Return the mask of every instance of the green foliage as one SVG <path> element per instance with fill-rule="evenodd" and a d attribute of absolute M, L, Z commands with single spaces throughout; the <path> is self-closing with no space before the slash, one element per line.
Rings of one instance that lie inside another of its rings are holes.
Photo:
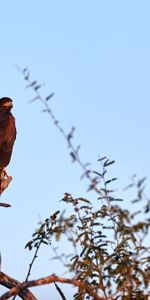
<path fill-rule="evenodd" d="M 69 213 L 65 212 L 62 213 L 58 211 L 44 221 L 33 235 L 33 239 L 25 246 L 30 250 L 41 243 L 50 244 L 55 250 L 55 241 L 60 242 L 60 248 L 62 248 L 61 239 L 65 235 L 67 242 L 71 244 L 72 250 L 68 260 L 68 252 L 65 256 L 67 263 L 63 264 L 77 280 L 88 283 L 96 293 L 104 299 L 148 299 L 149 295 L 150 261 L 150 250 L 146 245 L 146 241 L 150 224 L 150 220 L 148 216 L 149 210 L 149 201 L 145 199 L 144 190 L 144 179 L 134 182 L 127 188 L 136 187 L 137 191 L 136 203 L 141 201 L 143 206 L 140 211 L 134 211 L 135 201 L 131 201 L 133 205 L 132 212 L 126 209 L 121 208 L 118 204 L 122 199 L 113 197 L 113 191 L 108 186 L 117 178 L 107 179 L 107 168 L 114 162 L 110 162 L 107 158 L 99 159 L 102 167 L 102 172 L 95 172 L 100 186 L 97 186 L 99 193 L 94 202 L 83 198 L 75 198 L 66 192 L 62 200 L 67 207 L 69 204 Z M 76 299 L 94 299 L 84 290 L 79 287 L 74 297 Z M 55 257 L 63 262 L 62 259 L 66 251 L 64 248 L 64 252 Z M 145 217 L 143 222 L 143 215 Z"/>

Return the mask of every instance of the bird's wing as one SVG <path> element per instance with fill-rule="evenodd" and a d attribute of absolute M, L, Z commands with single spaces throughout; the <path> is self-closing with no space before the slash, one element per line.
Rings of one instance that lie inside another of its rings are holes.
<path fill-rule="evenodd" d="M 12 150 L 13 145 L 16 138 L 16 131 L 15 122 L 15 118 L 11 115 L 9 118 L 9 124 L 6 129 L 6 142 L 7 140 L 5 151 L 8 152 Z"/>
<path fill-rule="evenodd" d="M 0 153 L 4 151 L 6 143 L 6 128 L 3 123 L 4 122 L 0 121 Z"/>
<path fill-rule="evenodd" d="M 5 123 L 1 121 L 0 122 L 0 153 L 8 152 L 12 151 L 12 149 L 16 136 L 15 120 L 13 116 L 11 115 L 6 121 L 5 119 Z"/>

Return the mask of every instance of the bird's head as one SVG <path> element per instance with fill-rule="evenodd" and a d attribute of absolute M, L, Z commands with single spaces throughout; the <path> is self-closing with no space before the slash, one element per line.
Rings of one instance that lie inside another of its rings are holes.
<path fill-rule="evenodd" d="M 13 102 L 11 98 L 5 97 L 1 98 L 0 99 L 0 108 L 1 110 L 5 110 L 10 111 L 11 110 L 13 106 Z"/>

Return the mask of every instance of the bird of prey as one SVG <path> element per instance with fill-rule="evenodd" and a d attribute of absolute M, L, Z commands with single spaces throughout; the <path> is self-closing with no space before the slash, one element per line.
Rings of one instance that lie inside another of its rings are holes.
<path fill-rule="evenodd" d="M 16 138 L 16 132 L 15 119 L 12 114 L 11 111 L 11 110 L 13 106 L 12 101 L 11 99 L 7 97 L 2 97 L 4 98 L 0 98 L 0 180 L 1 178 L 2 173 L 5 173 L 7 176 L 5 169 L 9 163 L 11 158 L 14 142 Z"/>

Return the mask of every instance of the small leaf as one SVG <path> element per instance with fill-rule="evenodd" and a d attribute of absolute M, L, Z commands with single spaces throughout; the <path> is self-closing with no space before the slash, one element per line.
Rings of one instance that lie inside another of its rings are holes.
<path fill-rule="evenodd" d="M 102 174 L 96 171 L 93 171 L 93 173 L 101 177 L 102 177 Z"/>
<path fill-rule="evenodd" d="M 27 67 L 23 69 L 23 73 L 25 73 L 29 70 L 28 69 Z"/>
<path fill-rule="evenodd" d="M 55 94 L 54 92 L 52 93 L 45 98 L 46 101 L 50 100 Z"/>
<path fill-rule="evenodd" d="M 75 162 L 76 160 L 76 155 L 72 152 L 70 152 L 70 154 L 72 158 L 72 162 Z"/>
<path fill-rule="evenodd" d="M 29 241 L 25 246 L 25 250 L 27 248 L 30 250 L 28 251 L 32 250 L 32 247 L 33 241 Z"/>
<path fill-rule="evenodd" d="M 25 80 L 29 80 L 30 75 L 30 71 L 29 73 L 28 71 L 24 78 Z"/>
<path fill-rule="evenodd" d="M 139 180 L 137 184 L 138 188 L 140 188 L 142 184 L 143 184 L 146 179 L 146 177 L 144 177 L 140 180 Z"/>
<path fill-rule="evenodd" d="M 79 198 L 80 201 L 85 202 L 89 204 L 92 203 L 90 201 L 86 199 L 81 197 L 82 198 Z"/>
<path fill-rule="evenodd" d="M 106 167 L 110 165 L 115 163 L 115 160 L 111 160 L 113 161 L 106 160 L 104 163 L 104 167 Z"/>
<path fill-rule="evenodd" d="M 39 96 L 37 96 L 35 97 L 28 102 L 29 103 L 31 103 L 39 99 Z"/>
<path fill-rule="evenodd" d="M 106 155 L 105 157 L 99 158 L 98 161 L 102 161 L 107 158 Z"/>
<path fill-rule="evenodd" d="M 46 112 L 50 113 L 51 111 L 49 108 L 47 109 L 43 109 L 42 112 Z"/>
<path fill-rule="evenodd" d="M 43 240 L 42 243 L 48 245 L 49 243 L 45 240 Z"/>
<path fill-rule="evenodd" d="M 106 181 L 105 184 L 108 184 L 112 182 L 113 181 L 117 180 L 117 178 L 113 178 L 111 179 Z"/>
<path fill-rule="evenodd" d="M 37 81 L 34 81 L 30 83 L 25 87 L 27 88 L 32 87 L 37 84 Z"/>

